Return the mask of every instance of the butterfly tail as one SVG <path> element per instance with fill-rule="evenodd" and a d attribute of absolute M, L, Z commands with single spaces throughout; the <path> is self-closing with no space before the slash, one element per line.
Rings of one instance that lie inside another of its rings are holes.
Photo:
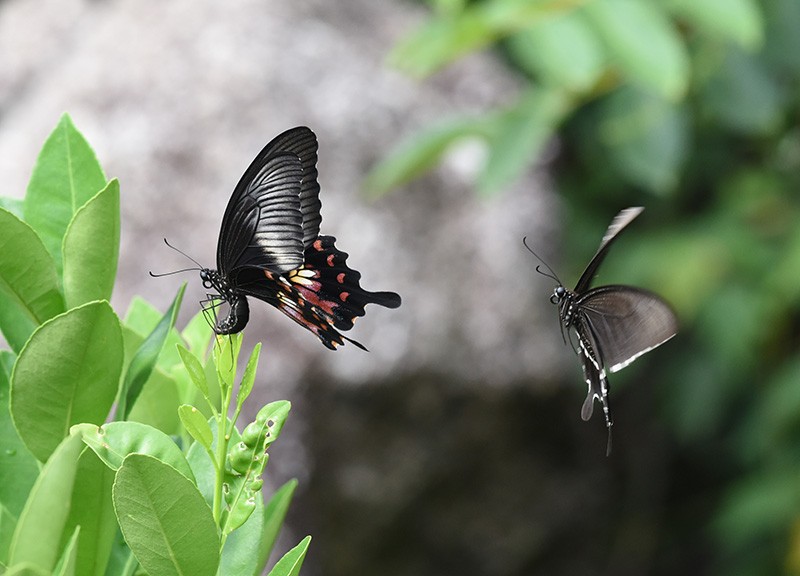
<path fill-rule="evenodd" d="M 588 387 L 588 393 L 581 410 L 581 416 L 584 421 L 588 421 L 592 417 L 594 400 L 599 400 L 603 409 L 608 434 L 606 456 L 610 455 L 612 446 L 611 431 L 613 424 L 610 410 L 608 390 L 608 381 L 606 375 L 605 369 L 599 369 L 587 355 L 585 351 L 581 348 L 580 353 L 583 369 L 584 377 Z"/>

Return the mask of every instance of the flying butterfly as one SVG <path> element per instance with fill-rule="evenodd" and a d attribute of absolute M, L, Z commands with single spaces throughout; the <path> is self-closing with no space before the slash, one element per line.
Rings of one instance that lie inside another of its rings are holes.
<path fill-rule="evenodd" d="M 361 274 L 347 265 L 348 254 L 336 248 L 334 237 L 319 235 L 321 216 L 316 164 L 318 144 L 315 134 L 308 127 L 296 127 L 282 133 L 266 145 L 243 174 L 230 199 L 223 217 L 217 248 L 217 270 L 201 267 L 200 274 L 204 288 L 217 291 L 208 297 L 216 307 L 226 302 L 229 306 L 228 314 L 218 318 L 212 329 L 221 336 L 242 331 L 249 319 L 248 296 L 264 301 L 316 335 L 327 348 L 334 349 L 346 340 L 365 350 L 365 346 L 339 333 L 352 328 L 357 317 L 365 315 L 365 305 L 372 303 L 389 308 L 399 308 L 402 299 L 395 292 L 369 292 L 360 286 Z"/>
<path fill-rule="evenodd" d="M 602 405 L 608 432 L 607 455 L 611 453 L 611 433 L 612 421 L 608 399 L 609 391 L 607 372 L 615 372 L 627 366 L 640 356 L 662 344 L 674 336 L 678 329 L 676 316 L 668 304 L 660 297 L 649 291 L 625 285 L 611 285 L 589 288 L 611 245 L 622 231 L 644 210 L 641 206 L 621 210 L 610 224 L 597 250 L 572 291 L 568 290 L 544 261 L 530 249 L 524 239 L 525 246 L 545 265 L 550 273 L 545 274 L 538 265 L 536 270 L 559 283 L 550 299 L 558 307 L 562 336 L 566 342 L 565 332 L 571 336 L 573 329 L 578 338 L 578 346 L 574 348 L 581 361 L 584 377 L 588 387 L 588 393 L 581 410 L 581 416 L 584 421 L 591 419 L 595 399 Z"/>

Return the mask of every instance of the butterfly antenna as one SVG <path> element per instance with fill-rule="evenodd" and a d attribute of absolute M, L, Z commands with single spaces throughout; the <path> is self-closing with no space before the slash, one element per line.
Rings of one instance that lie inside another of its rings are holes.
<path fill-rule="evenodd" d="M 167 246 L 176 251 L 194 263 L 201 269 L 203 268 L 202 265 L 186 253 L 170 244 L 166 238 L 163 239 Z"/>
<path fill-rule="evenodd" d="M 548 272 L 542 271 L 541 265 L 537 265 L 535 269 L 539 273 L 546 277 L 550 278 L 556 281 L 559 285 L 563 285 L 563 284 L 549 265 L 527 244 L 527 237 L 524 237 L 522 241 L 527 250 L 537 258 L 544 266 Z"/>
<path fill-rule="evenodd" d="M 175 271 L 164 273 L 157 274 L 149 271 L 150 277 L 160 277 L 172 275 L 189 271 L 199 271 L 204 268 L 195 260 L 179 249 L 173 246 L 164 237 L 164 241 L 167 246 L 176 251 L 197 265 L 197 268 L 187 268 Z"/>

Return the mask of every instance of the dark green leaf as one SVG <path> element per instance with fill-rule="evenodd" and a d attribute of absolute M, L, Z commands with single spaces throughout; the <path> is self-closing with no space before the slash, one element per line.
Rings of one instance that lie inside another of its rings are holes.
<path fill-rule="evenodd" d="M 168 465 L 150 456 L 141 454 L 131 454 L 125 458 L 116 475 L 113 490 L 114 506 L 119 523 L 127 543 L 144 569 L 152 575 L 172 575 L 215 576 L 219 562 L 219 539 L 211 511 L 195 485 L 183 475 Z"/>
<path fill-rule="evenodd" d="M 89 303 L 60 315 L 46 322 L 35 331 L 17 359 L 11 379 L 11 414 L 20 436 L 32 454 L 42 461 L 46 460 L 74 424 L 81 422 L 102 423 L 108 415 L 117 391 L 123 358 L 122 336 L 118 319 L 106 301 Z"/>

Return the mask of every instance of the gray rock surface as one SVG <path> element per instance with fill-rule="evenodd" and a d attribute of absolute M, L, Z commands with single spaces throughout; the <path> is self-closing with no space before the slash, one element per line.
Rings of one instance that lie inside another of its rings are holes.
<path fill-rule="evenodd" d="M 204 293 L 197 276 L 152 279 L 146 272 L 183 268 L 187 262 L 162 244 L 163 236 L 201 262 L 212 266 L 220 220 L 229 195 L 241 174 L 264 143 L 288 127 L 305 123 L 318 133 L 324 233 L 335 235 L 369 290 L 397 290 L 404 299 L 399 311 L 372 307 L 350 335 L 370 347 L 369 355 L 351 346 L 332 354 L 276 311 L 252 302 L 247 344 L 264 341 L 258 390 L 262 401 L 289 397 L 297 412 L 273 458 L 278 476 L 299 476 L 302 490 L 318 459 L 307 441 L 310 427 L 319 426 L 313 396 L 315 389 L 372 387 L 433 374 L 460 394 L 494 388 L 553 387 L 568 355 L 558 335 L 556 313 L 547 300 L 552 283 L 533 272 L 536 263 L 520 244 L 525 235 L 548 256 L 554 254 L 557 204 L 543 174 L 530 174 L 494 199 L 479 199 L 469 185 L 482 153 L 475 143 L 455 149 L 436 172 L 377 201 L 367 202 L 359 190 L 365 173 L 404 137 L 433 122 L 462 113 L 476 113 L 514 99 L 518 83 L 499 60 L 488 54 L 469 57 L 422 83 L 389 68 L 385 60 L 392 46 L 426 17 L 422 6 L 391 0 L 197 2 L 189 0 L 7 0 L 0 5 L 0 194 L 21 197 L 39 148 L 63 111 L 68 111 L 96 151 L 108 175 L 120 179 L 122 190 L 122 248 L 114 305 L 121 315 L 135 294 L 165 309 L 183 279 L 189 282 L 182 319 L 192 315 Z M 293 526 L 298 535 L 310 531 L 306 526 Z"/>

